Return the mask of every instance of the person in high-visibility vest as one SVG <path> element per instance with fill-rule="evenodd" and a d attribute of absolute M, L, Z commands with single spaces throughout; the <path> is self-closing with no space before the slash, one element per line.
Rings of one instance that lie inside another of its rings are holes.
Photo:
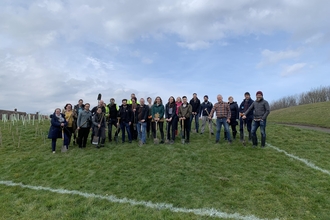
<path fill-rule="evenodd" d="M 131 99 L 127 101 L 127 105 L 132 105 L 133 102 L 132 101 L 133 98 L 136 98 L 136 101 L 137 99 L 135 95 L 135 93 L 132 93 L 131 95 Z M 135 102 L 138 104 L 141 104 L 137 101 Z"/>

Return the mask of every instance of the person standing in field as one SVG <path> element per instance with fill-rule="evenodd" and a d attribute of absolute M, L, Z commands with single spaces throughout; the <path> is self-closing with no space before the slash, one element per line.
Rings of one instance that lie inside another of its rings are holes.
<path fill-rule="evenodd" d="M 131 104 L 129 104 L 130 107 L 133 113 L 133 121 L 130 127 L 131 130 L 132 140 L 137 140 L 137 134 L 138 136 L 137 127 L 137 123 L 136 110 L 139 105 L 137 101 L 137 98 L 135 97 L 134 96 L 131 100 Z"/>
<path fill-rule="evenodd" d="M 87 141 L 89 133 L 91 128 L 92 122 L 92 114 L 90 111 L 90 104 L 88 103 L 87 102 L 84 106 L 84 110 L 79 113 L 77 123 L 78 137 L 78 141 L 79 148 L 86 148 Z"/>
<path fill-rule="evenodd" d="M 245 123 L 249 134 L 249 139 L 250 141 L 252 137 L 251 134 L 251 130 L 253 118 L 253 111 L 250 111 L 246 116 L 245 120 L 241 117 L 240 117 L 240 141 L 243 141 L 244 139 L 244 133 L 243 128 L 244 130 L 244 125 Z M 244 94 L 245 98 L 242 102 L 239 107 L 240 115 L 241 116 L 242 116 L 245 111 L 251 106 L 254 101 L 251 99 L 250 94 L 251 93 L 247 92 Z"/>
<path fill-rule="evenodd" d="M 129 143 L 132 143 L 132 139 L 130 129 L 130 125 L 132 124 L 133 118 L 133 113 L 130 107 L 128 107 L 127 103 L 127 99 L 123 99 L 122 101 L 122 105 L 120 107 L 118 113 L 118 117 L 120 121 L 120 124 L 118 121 L 117 126 L 121 125 L 120 126 L 121 131 L 122 129 L 122 143 L 125 143 L 125 130 L 127 131 Z"/>
<path fill-rule="evenodd" d="M 97 110 L 97 111 L 93 118 L 94 131 L 94 135 L 98 136 L 99 138 L 99 142 L 97 146 L 96 146 L 97 148 L 104 147 L 106 136 L 105 137 L 106 120 L 105 115 L 102 111 L 102 109 L 100 106 Z"/>
<path fill-rule="evenodd" d="M 219 143 L 220 138 L 220 134 L 222 125 L 223 125 L 226 133 L 227 133 L 227 137 L 228 143 L 231 143 L 232 142 L 229 130 L 229 125 L 231 117 L 231 112 L 230 107 L 228 103 L 223 101 L 223 99 L 222 95 L 218 95 L 217 98 L 218 102 L 214 104 L 210 114 L 209 119 L 212 119 L 212 115 L 213 115 L 215 111 L 217 119 L 216 122 L 217 127 L 216 130 L 216 143 Z"/>
<path fill-rule="evenodd" d="M 65 115 L 65 118 L 67 122 L 67 126 L 65 130 L 65 132 L 68 137 L 68 145 L 70 145 L 72 134 L 75 132 L 76 128 L 76 124 L 77 116 L 75 111 L 73 110 L 72 109 L 72 105 L 69 103 L 65 105 L 64 110 L 62 113 Z M 73 142 L 75 145 L 75 140 Z"/>
<path fill-rule="evenodd" d="M 119 107 L 115 102 L 115 99 L 111 97 L 110 102 L 107 106 L 109 110 L 108 128 L 108 136 L 109 142 L 112 142 L 112 126 L 114 126 L 116 128 L 115 137 L 118 137 L 119 129 L 117 129 L 117 125 L 118 119 L 117 120 Z"/>
<path fill-rule="evenodd" d="M 99 100 L 98 103 L 98 105 L 94 107 L 93 108 L 91 111 L 93 118 L 94 116 L 97 112 L 97 109 L 100 108 L 102 109 L 102 113 L 106 114 L 104 113 L 106 113 L 106 109 L 104 103 L 104 101 L 103 100 Z M 92 126 L 91 139 L 91 144 L 94 136 L 94 134 L 95 128 L 94 130 L 94 125 L 92 122 Z"/>
<path fill-rule="evenodd" d="M 199 130 L 199 122 L 200 106 L 201 105 L 200 101 L 197 96 L 197 93 L 193 93 L 193 98 L 189 101 L 191 102 L 189 102 L 192 107 L 192 113 L 190 118 L 190 122 L 191 124 L 194 119 L 195 119 L 195 130 L 197 134 Z"/>
<path fill-rule="evenodd" d="M 202 123 L 201 130 L 201 134 L 203 134 L 205 130 L 205 126 L 207 122 L 210 131 L 212 135 L 214 134 L 213 131 L 213 124 L 211 120 L 209 119 L 209 115 L 213 107 L 213 104 L 208 100 L 208 96 L 206 94 L 204 97 L 204 101 L 205 102 L 201 103 L 201 115 Z"/>
<path fill-rule="evenodd" d="M 74 111 L 75 111 L 77 118 L 78 116 L 80 113 L 80 112 L 84 111 L 84 108 L 83 99 L 79 99 L 78 104 L 74 106 Z M 74 134 L 74 138 L 73 143 L 74 145 L 77 139 L 76 132 L 72 133 Z M 77 128 L 77 124 L 75 120 L 76 126 Z"/>
<path fill-rule="evenodd" d="M 149 108 L 146 104 L 145 106 L 145 101 L 142 97 L 140 100 L 140 105 L 138 105 L 135 114 L 136 114 L 137 122 L 137 127 L 139 143 L 140 146 L 146 144 L 146 130 L 147 122 L 148 118 Z"/>
<path fill-rule="evenodd" d="M 152 119 L 152 127 L 153 137 L 154 139 L 158 138 L 156 136 L 157 123 L 160 131 L 161 137 L 161 142 L 159 143 L 163 144 L 164 142 L 164 133 L 163 129 L 164 117 L 164 106 L 162 102 L 162 99 L 158 96 L 157 96 L 153 105 L 151 109 Z"/>
<path fill-rule="evenodd" d="M 150 135 L 151 127 L 152 116 L 151 112 L 151 108 L 153 104 L 152 103 L 152 99 L 153 98 L 149 97 L 147 99 L 149 109 L 148 113 L 147 126 L 147 136 L 149 139 Z"/>
<path fill-rule="evenodd" d="M 259 90 L 256 94 L 256 100 L 243 114 L 242 118 L 246 120 L 248 114 L 252 111 L 254 112 L 254 116 L 251 133 L 252 133 L 252 139 L 253 147 L 257 147 L 258 143 L 256 132 L 259 127 L 260 127 L 261 137 L 261 147 L 264 148 L 266 143 L 266 122 L 267 118 L 270 113 L 270 109 L 269 104 L 263 97 L 263 93 Z"/>
<path fill-rule="evenodd" d="M 190 119 L 192 114 L 192 106 L 187 102 L 187 98 L 188 97 L 184 96 L 182 98 L 182 104 L 179 109 L 178 115 L 179 119 L 180 124 L 181 122 L 182 133 L 183 131 L 182 138 L 185 139 L 185 143 L 189 143 L 190 139 L 190 135 L 191 123 Z M 183 124 L 183 129 L 182 126 L 182 122 Z"/>
<path fill-rule="evenodd" d="M 177 120 L 175 119 L 177 118 L 176 111 L 176 106 L 175 101 L 173 96 L 172 95 L 169 99 L 169 102 L 166 104 L 165 109 L 165 116 L 167 124 L 167 140 L 170 140 L 170 144 L 173 144 L 175 140 L 175 130 L 177 126 L 175 124 Z"/>
<path fill-rule="evenodd" d="M 57 138 L 63 138 L 64 140 L 64 145 L 68 150 L 68 144 L 69 144 L 67 135 L 66 134 L 64 131 L 65 127 L 67 126 L 67 122 L 65 118 L 65 115 L 61 113 L 61 109 L 60 108 L 56 108 L 54 112 L 51 116 L 51 124 L 48 135 L 48 138 L 53 140 L 52 141 L 51 145 L 52 147 L 52 152 L 55 153 L 56 151 L 56 142 Z"/>
<path fill-rule="evenodd" d="M 238 124 L 237 120 L 239 119 L 239 109 L 236 101 L 235 103 L 234 100 L 232 96 L 231 95 L 228 99 L 228 103 L 230 107 L 231 113 L 230 123 L 229 124 L 231 127 L 233 138 L 234 139 L 236 139 L 237 131 L 236 127 Z M 227 134 L 226 132 L 224 133 L 225 139 L 227 139 Z"/>
<path fill-rule="evenodd" d="M 176 114 L 178 117 L 178 112 L 181 105 L 182 105 L 182 101 L 181 97 L 177 97 L 176 102 Z M 175 124 L 176 126 L 175 134 L 177 137 L 178 133 L 178 127 L 179 119 L 180 118 L 176 117 L 176 122 Z"/>

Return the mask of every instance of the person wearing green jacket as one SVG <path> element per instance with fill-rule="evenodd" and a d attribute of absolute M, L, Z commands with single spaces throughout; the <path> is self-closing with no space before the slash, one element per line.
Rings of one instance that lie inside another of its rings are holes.
<path fill-rule="evenodd" d="M 159 96 L 157 97 L 156 97 L 155 101 L 151 108 L 152 122 L 152 131 L 154 139 L 156 139 L 156 121 L 158 125 L 161 135 L 161 142 L 159 143 L 163 144 L 164 142 L 164 133 L 163 129 L 164 117 L 164 106 L 162 102 L 162 100 Z"/>
<path fill-rule="evenodd" d="M 183 103 L 182 104 L 179 108 L 178 115 L 181 126 L 182 128 L 182 122 L 184 126 L 182 130 L 182 138 L 185 139 L 185 143 L 189 143 L 190 137 L 190 133 L 191 123 L 190 118 L 192 114 L 192 106 L 187 102 L 187 98 L 188 97 L 184 96 L 182 98 Z"/>

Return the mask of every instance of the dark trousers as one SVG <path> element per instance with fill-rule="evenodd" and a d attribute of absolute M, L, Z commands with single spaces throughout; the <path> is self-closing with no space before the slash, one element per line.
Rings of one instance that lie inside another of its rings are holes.
<path fill-rule="evenodd" d="M 164 122 L 157 122 L 161 135 L 161 139 L 163 142 L 164 138 L 164 134 L 163 127 Z M 152 122 L 152 128 L 153 138 L 156 138 L 156 122 Z"/>
<path fill-rule="evenodd" d="M 137 140 L 138 133 L 137 130 L 137 124 L 135 123 L 131 123 L 130 127 L 131 137 L 132 135 L 132 140 Z"/>
<path fill-rule="evenodd" d="M 191 121 L 188 119 L 184 120 L 183 119 L 184 129 L 182 131 L 182 138 L 187 140 L 188 142 L 190 139 L 190 135 L 191 125 Z M 180 121 L 181 125 L 181 130 L 182 128 L 182 121 Z"/>
<path fill-rule="evenodd" d="M 112 126 L 114 126 L 116 128 L 115 137 L 117 137 L 120 130 L 121 129 L 116 129 L 118 128 L 117 124 L 118 120 L 116 119 L 110 119 L 108 123 L 108 137 L 109 141 L 112 141 Z"/>
<path fill-rule="evenodd" d="M 167 122 L 167 139 L 169 140 L 173 140 L 174 142 L 175 138 L 175 132 L 177 125 L 175 125 L 176 121 L 174 117 L 170 122 Z"/>
<path fill-rule="evenodd" d="M 235 140 L 236 138 L 237 131 L 236 127 L 238 124 L 236 120 L 237 119 L 231 119 L 230 123 L 229 124 L 231 128 L 233 137 Z M 225 131 L 224 134 L 225 140 L 227 140 L 227 134 Z"/>
<path fill-rule="evenodd" d="M 247 128 L 247 129 L 250 134 L 252 127 L 252 123 L 253 119 L 250 119 L 246 118 L 245 120 L 244 118 Z M 242 118 L 240 118 L 240 130 L 242 133 L 243 129 L 244 122 Z"/>
<path fill-rule="evenodd" d="M 51 142 L 52 150 L 53 151 L 57 150 L 56 149 L 56 144 L 57 138 L 52 138 L 52 144 Z M 68 150 L 68 138 L 66 134 L 64 132 L 64 143 L 63 143 L 67 148 Z M 61 141 L 63 141 L 62 138 Z"/>
<path fill-rule="evenodd" d="M 148 138 L 150 134 L 151 129 L 152 131 L 151 126 L 151 119 L 152 121 L 151 117 L 150 120 L 148 117 L 147 122 L 147 130 L 146 128 L 147 132 Z"/>
<path fill-rule="evenodd" d="M 195 127 L 197 134 L 199 130 L 199 118 L 198 114 L 194 115 L 191 115 L 190 118 L 190 127 L 191 129 L 191 125 L 194 118 L 195 120 Z"/>
<path fill-rule="evenodd" d="M 85 149 L 87 142 L 88 137 L 90 130 L 90 128 L 85 128 L 83 127 L 79 129 L 78 132 L 78 144 L 80 148 L 84 147 Z"/>
<path fill-rule="evenodd" d="M 125 142 L 125 130 L 126 130 L 128 134 L 128 138 L 131 143 L 132 139 L 131 134 L 130 127 L 129 123 L 123 122 L 121 122 L 120 125 L 120 127 L 122 131 L 122 142 Z"/>
<path fill-rule="evenodd" d="M 71 138 L 74 132 L 73 129 L 73 127 L 66 127 L 65 132 L 68 138 L 68 144 L 69 146 L 71 142 Z"/>

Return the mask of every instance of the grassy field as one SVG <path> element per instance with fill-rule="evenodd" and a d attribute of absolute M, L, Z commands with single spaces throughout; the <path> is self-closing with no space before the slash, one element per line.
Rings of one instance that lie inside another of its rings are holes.
<path fill-rule="evenodd" d="M 309 104 L 291 107 L 274 111 L 273 110 L 269 116 L 269 120 L 273 122 L 281 123 L 296 124 L 306 125 L 317 126 L 328 128 L 330 128 L 330 102 L 321 102 L 319 103 Z"/>
<path fill-rule="evenodd" d="M 60 153 L 61 140 L 58 140 L 57 154 L 51 154 L 50 140 L 45 139 L 50 123 L 46 121 L 42 124 L 30 125 L 0 123 L 1 133 L 0 160 L 0 181 L 11 181 L 28 185 L 70 190 L 105 196 L 113 195 L 117 197 L 157 203 L 171 204 L 175 207 L 187 209 L 213 208 L 225 213 L 261 219 L 330 219 L 330 176 L 307 166 L 303 163 L 278 152 L 270 147 L 253 149 L 250 143 L 246 149 L 237 139 L 231 146 L 223 141 L 219 144 L 215 144 L 214 135 L 210 141 L 209 135 L 192 134 L 191 144 L 181 145 L 179 137 L 174 145 L 154 145 L 150 139 L 146 146 L 140 148 L 137 143 L 121 144 L 107 143 L 105 148 L 97 149 L 90 145 L 85 149 L 80 149 L 73 145 L 67 153 Z M 176 212 L 165 209 L 149 208 L 142 205 L 133 206 L 128 203 L 118 203 L 98 198 L 86 198 L 82 196 L 25 188 L 0 184 L 0 219 L 215 219 L 214 217 Z M 269 123 L 267 130 L 267 142 L 296 156 L 305 159 L 326 170 L 330 170 L 329 151 L 330 134 L 300 129 Z"/>

